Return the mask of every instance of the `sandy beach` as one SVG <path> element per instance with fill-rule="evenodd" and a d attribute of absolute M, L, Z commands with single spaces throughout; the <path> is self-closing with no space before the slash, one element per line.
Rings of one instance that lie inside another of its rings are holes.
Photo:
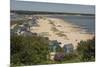
<path fill-rule="evenodd" d="M 64 45 L 65 44 L 72 43 L 74 47 L 75 50 L 77 47 L 77 43 L 81 41 L 81 40 L 85 40 L 83 41 L 90 39 L 92 39 L 94 36 L 94 34 L 90 34 L 86 32 L 85 31 L 85 30 L 80 28 L 76 25 L 74 25 L 69 22 L 65 21 L 61 19 L 55 18 L 45 17 L 41 17 L 43 18 L 37 19 L 37 21 L 39 26 L 32 26 L 31 28 L 31 32 L 33 32 L 34 34 L 34 32 L 41 35 L 41 36 L 48 37 L 50 41 L 51 40 L 58 40 L 56 41 L 61 42 L 60 46 L 63 47 Z"/>

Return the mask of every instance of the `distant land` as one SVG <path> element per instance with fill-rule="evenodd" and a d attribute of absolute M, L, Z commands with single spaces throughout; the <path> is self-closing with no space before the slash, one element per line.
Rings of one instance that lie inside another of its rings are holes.
<path fill-rule="evenodd" d="M 35 11 L 24 11 L 21 10 L 17 11 L 11 11 L 11 13 L 24 14 L 32 15 L 32 14 L 36 15 L 39 14 L 43 14 L 41 15 L 45 14 L 43 15 L 49 14 L 47 15 L 52 14 L 58 15 L 56 14 L 67 15 L 75 15 L 88 16 L 95 16 L 95 14 L 87 14 L 75 13 L 66 13 L 54 12 L 47 12 L 37 11 L 39 12 Z"/>

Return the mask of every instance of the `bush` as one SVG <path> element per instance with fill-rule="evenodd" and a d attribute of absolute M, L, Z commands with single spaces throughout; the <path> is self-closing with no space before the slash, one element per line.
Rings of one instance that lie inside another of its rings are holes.
<path fill-rule="evenodd" d="M 48 60 L 47 56 L 49 51 L 48 50 L 48 40 L 44 39 L 46 38 L 35 36 L 21 36 L 13 35 L 15 36 L 11 36 L 11 64 L 13 65 L 17 65 L 15 66 L 20 65 L 18 66 L 23 65 L 29 65 L 42 64 L 46 64 L 44 63 Z"/>
<path fill-rule="evenodd" d="M 57 53 L 54 58 L 55 61 L 59 62 L 63 61 L 64 57 L 64 54 L 62 53 Z"/>
<path fill-rule="evenodd" d="M 91 39 L 93 40 L 82 41 L 79 43 L 78 44 L 77 50 L 80 56 L 80 60 L 83 61 L 94 61 L 95 59 L 95 38 Z"/>
<path fill-rule="evenodd" d="M 66 54 L 64 57 L 64 61 L 75 60 L 73 59 L 77 58 L 78 55 L 77 54 L 73 52 L 73 53 Z"/>

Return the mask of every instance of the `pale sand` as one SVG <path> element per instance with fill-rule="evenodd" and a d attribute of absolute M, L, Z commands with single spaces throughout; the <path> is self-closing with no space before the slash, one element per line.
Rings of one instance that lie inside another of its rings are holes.
<path fill-rule="evenodd" d="M 39 34 L 43 32 L 47 32 L 48 34 L 49 35 L 44 35 L 44 37 L 48 37 L 50 41 L 51 40 L 58 40 L 56 41 L 61 42 L 61 45 L 59 46 L 63 47 L 64 45 L 65 44 L 72 43 L 74 47 L 75 50 L 77 47 L 77 43 L 81 41 L 81 40 L 85 40 L 83 41 L 90 39 L 91 39 L 95 36 L 92 34 L 90 34 L 83 32 L 84 30 L 76 27 L 79 27 L 75 25 L 73 25 L 61 19 L 55 18 L 49 18 L 45 17 L 45 19 L 41 18 L 43 19 L 37 19 L 37 20 L 39 23 L 38 22 L 39 26 L 40 27 L 33 27 L 35 26 L 31 27 L 31 32 L 35 32 Z M 61 33 L 65 35 L 61 37 L 62 36 L 60 36 L 56 34 L 60 32 L 63 32 Z M 54 27 L 59 31 L 55 31 L 55 32 L 52 30 L 50 30 Z M 52 23 L 54 24 L 50 24 L 50 21 L 54 22 Z"/>

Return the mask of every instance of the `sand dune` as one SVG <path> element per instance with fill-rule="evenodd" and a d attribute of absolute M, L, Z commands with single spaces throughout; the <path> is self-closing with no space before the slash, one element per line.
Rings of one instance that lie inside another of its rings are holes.
<path fill-rule="evenodd" d="M 44 17 L 46 18 L 44 19 L 43 17 L 39 19 L 37 19 L 38 23 L 39 26 L 37 27 L 33 27 L 35 26 L 31 27 L 31 32 L 35 32 L 45 37 L 47 37 L 51 40 L 56 40 L 62 43 L 61 44 L 60 46 L 63 47 L 64 45 L 65 44 L 72 43 L 75 49 L 77 48 L 77 43 L 81 41 L 81 40 L 85 40 L 93 38 L 95 36 L 92 34 L 87 33 L 82 29 L 78 28 L 78 26 L 74 25 L 72 25 L 72 24 L 61 19 L 55 18 Z"/>

